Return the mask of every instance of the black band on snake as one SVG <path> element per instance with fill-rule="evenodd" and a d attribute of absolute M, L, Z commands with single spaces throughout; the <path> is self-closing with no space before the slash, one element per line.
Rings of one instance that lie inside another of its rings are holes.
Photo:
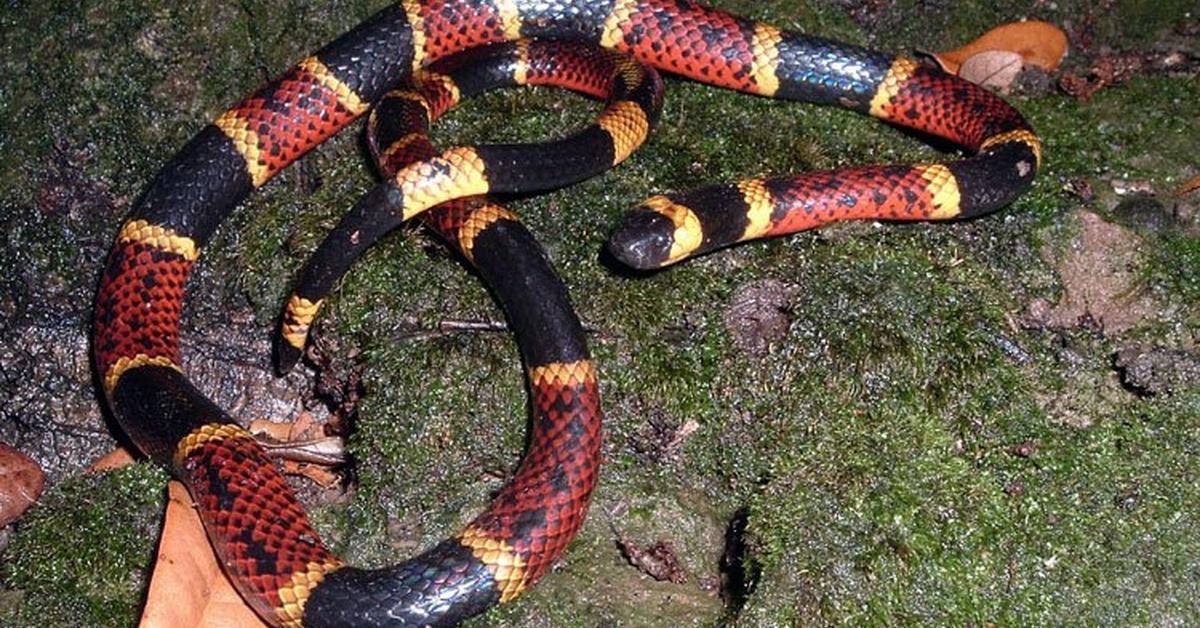
<path fill-rule="evenodd" d="M 452 623 L 517 595 L 544 572 L 579 527 L 594 478 L 598 435 L 596 376 L 582 344 L 569 351 L 564 337 L 578 334 L 573 315 L 521 310 L 501 297 L 514 328 L 523 335 L 521 317 L 546 316 L 565 330 L 560 352 L 540 356 L 523 347 L 537 411 L 528 457 L 491 506 L 460 535 L 391 570 L 364 571 L 347 568 L 322 545 L 290 491 L 252 438 L 192 385 L 182 373 L 178 339 L 185 281 L 202 247 L 231 209 L 280 170 L 367 111 L 371 105 L 422 68 L 464 50 L 526 38 L 582 40 L 624 52 L 657 69 L 752 94 L 842 106 L 957 143 L 974 154 L 947 164 L 860 167 L 783 179 L 753 179 L 692 193 L 653 197 L 623 221 L 608 246 L 619 260 L 648 269 L 731 243 L 785 233 L 845 218 L 940 219 L 978 216 L 1008 203 L 1031 185 L 1041 157 L 1041 143 L 1017 111 L 983 89 L 910 60 L 777 28 L 679 0 L 406 0 L 388 7 L 307 58 L 205 127 L 159 172 L 122 227 L 102 278 L 95 314 L 94 358 L 106 398 L 123 430 L 144 452 L 187 484 L 202 512 L 213 545 L 245 599 L 269 622 L 278 625 L 411 625 Z M 405 219 L 462 195 L 566 183 L 536 172 L 546 164 L 535 159 L 509 169 L 510 153 L 466 146 L 408 165 L 366 197 L 376 214 L 363 211 L 363 223 L 383 212 Z M 468 223 L 477 231 L 465 251 L 489 282 L 518 281 L 561 292 L 547 265 L 537 271 L 537 245 L 505 211 L 477 200 L 462 205 L 457 240 Z M 600 137 L 591 135 L 592 155 L 556 155 L 590 167 L 627 155 L 618 142 L 598 160 Z M 645 137 L 637 116 L 627 111 L 609 118 L 613 128 Z M 507 270 L 488 275 L 488 266 Z"/>
<path fill-rule="evenodd" d="M 311 257 L 285 309 L 274 348 L 279 372 L 289 371 L 300 356 L 311 323 L 332 286 L 358 257 L 384 234 L 406 220 L 387 200 L 398 172 L 411 171 L 437 158 L 426 136 L 427 127 L 461 100 L 492 89 L 525 85 L 554 85 L 607 101 L 595 124 L 561 140 L 539 144 L 492 145 L 446 151 L 475 151 L 484 165 L 479 183 L 490 191 L 521 192 L 550 189 L 582 181 L 623 161 L 643 142 L 661 109 L 662 83 L 657 73 L 624 55 L 580 41 L 525 40 L 470 49 L 413 75 L 414 88 L 389 92 L 368 118 L 367 141 L 387 181 L 362 198 L 340 222 Z M 419 217 L 471 259 L 468 243 L 474 232 L 461 236 L 444 224 L 440 212 L 423 213 Z M 445 189 L 432 196 L 468 197 L 457 189 Z M 522 175 L 507 174 L 514 169 Z"/>

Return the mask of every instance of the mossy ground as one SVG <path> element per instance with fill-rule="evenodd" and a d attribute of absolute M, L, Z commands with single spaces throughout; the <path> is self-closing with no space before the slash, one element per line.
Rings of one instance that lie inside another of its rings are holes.
<path fill-rule="evenodd" d="M 935 150 L 848 111 L 761 100 L 672 79 L 662 121 L 647 146 L 620 168 L 576 187 L 513 204 L 544 245 L 570 289 L 601 369 L 606 415 L 605 467 L 588 522 L 556 570 L 518 603 L 490 614 L 477 625 L 787 625 L 801 623 L 1200 623 L 1199 390 L 1143 399 L 1120 388 L 1111 367 L 1117 341 L 1085 330 L 1049 331 L 1010 325 L 1033 298 L 1057 299 L 1062 286 L 1040 251 L 1070 242 L 1078 200 L 1062 189 L 1067 179 L 1129 177 L 1174 190 L 1200 154 L 1197 81 L 1142 77 L 1079 102 L 1056 93 L 1014 100 L 1046 140 L 1047 166 L 1030 193 L 994 217 L 953 225 L 847 225 L 734 249 L 649 276 L 631 276 L 601 262 L 597 253 L 617 217 L 645 196 L 717 180 L 865 163 L 932 160 Z M 0 209 L 11 243 L 0 251 L 7 318 L 44 316 L 30 286 L 49 277 L 67 304 L 55 310 L 83 328 L 102 255 L 130 199 L 199 126 L 273 73 L 383 5 L 380 1 L 184 3 L 126 0 L 97 4 L 56 1 L 13 5 L 0 16 L 5 54 L 0 88 Z M 526 403 L 515 346 L 505 334 L 459 334 L 399 343 L 401 331 L 447 319 L 501 320 L 503 316 L 475 276 L 446 257 L 429 235 L 407 228 L 376 247 L 340 286 L 324 316 L 343 345 L 363 351 L 367 392 L 353 444 L 361 481 L 354 505 L 317 511 L 324 532 L 353 563 L 381 565 L 452 532 L 478 511 L 524 450 Z M 128 625 L 136 616 L 162 502 L 163 475 L 135 468 L 106 478 L 77 478 L 58 485 L 17 531 L 3 557 L 0 623 L 7 625 Z M 192 289 L 196 323 L 219 324 L 226 304 L 250 305 L 266 332 L 298 266 L 372 178 L 356 132 L 335 138 L 248 201 L 216 235 Z M 894 50 L 951 48 L 998 23 L 1032 14 L 1061 23 L 1091 12 L 1090 3 L 1063 1 L 1036 14 L 1029 3 L 898 2 L 879 27 L 865 30 L 832 3 L 728 0 L 717 5 L 793 28 Z M 595 106 L 548 89 L 488 96 L 453 114 L 438 130 L 442 143 L 541 137 L 584 123 Z M 1184 234 L 1146 234 L 1145 286 L 1181 315 L 1134 332 L 1135 337 L 1168 345 L 1194 344 L 1200 325 L 1200 243 Z M 738 288 L 768 278 L 796 287 L 787 332 L 760 358 L 737 350 L 722 316 Z M 48 168 L 66 152 L 79 153 L 86 175 L 113 191 L 110 210 L 69 216 L 38 213 L 34 200 Z M 1115 46 L 1146 46 L 1185 14 L 1185 2 L 1126 1 L 1097 17 L 1096 32 Z M 747 517 L 746 567 L 755 584 L 736 617 L 714 593 L 727 527 L 738 511 Z M 692 578 L 682 585 L 651 582 L 626 563 L 615 546 L 617 533 L 640 543 L 670 540 Z M 700 425 L 673 458 L 642 455 L 652 427 L 690 422 Z M 1084 428 L 1062 419 L 1067 412 L 1087 418 Z"/>

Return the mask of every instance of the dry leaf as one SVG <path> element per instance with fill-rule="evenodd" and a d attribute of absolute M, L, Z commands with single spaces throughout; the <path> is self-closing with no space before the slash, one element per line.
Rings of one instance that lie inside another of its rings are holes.
<path fill-rule="evenodd" d="M 92 462 L 86 469 L 88 473 L 101 473 L 121 468 L 133 463 L 134 457 L 125 447 L 120 446 L 101 457 Z"/>
<path fill-rule="evenodd" d="M 220 628 L 233 627 L 262 628 L 266 626 L 245 603 L 230 583 L 216 559 L 192 500 L 183 485 L 173 480 L 168 485 L 168 501 L 165 520 L 156 563 L 139 628 Z"/>
<path fill-rule="evenodd" d="M 15 448 L 4 443 L 0 443 L 0 528 L 4 527 L 21 516 L 26 510 L 36 502 L 44 487 L 45 477 L 37 462 Z"/>
<path fill-rule="evenodd" d="M 249 425 L 248 430 L 257 437 L 263 435 L 276 442 L 285 443 L 304 439 L 319 436 L 323 426 L 316 424 L 313 414 L 301 410 L 294 421 L 288 422 L 275 422 L 268 419 L 254 419 Z"/>
<path fill-rule="evenodd" d="M 288 442 L 294 439 L 294 424 L 275 422 L 268 419 L 256 419 L 251 421 L 247 429 L 255 438 L 260 440 L 264 437 L 276 442 Z"/>
<path fill-rule="evenodd" d="M 967 80 L 982 86 L 996 89 L 1002 92 L 1007 92 L 1020 73 L 1023 66 L 1023 61 L 1020 54 L 1007 51 L 989 51 L 976 54 L 965 60 L 959 68 L 958 75 Z"/>
<path fill-rule="evenodd" d="M 1048 71 L 1054 70 L 1065 55 L 1067 48 L 1067 37 L 1062 30 L 1050 23 L 1041 21 L 1026 21 L 1004 24 L 993 29 L 966 45 L 955 50 L 931 54 L 948 73 L 958 74 L 961 66 L 970 58 L 980 53 L 994 51 L 1005 51 L 1019 54 L 1025 64 L 1038 66 Z"/>
<path fill-rule="evenodd" d="M 342 483 L 342 476 L 326 467 L 319 464 L 314 464 L 292 460 L 282 460 L 282 467 L 283 474 L 304 477 L 315 483 L 323 489 L 331 489 L 338 486 Z"/>
<path fill-rule="evenodd" d="M 1200 189 L 1200 175 L 1196 175 L 1184 183 L 1176 193 L 1176 195 L 1180 197 Z"/>
<path fill-rule="evenodd" d="M 344 463 L 346 459 L 344 440 L 339 436 L 325 436 L 325 424 L 317 424 L 310 413 L 301 412 L 295 422 L 279 423 L 264 419 L 253 420 L 248 429 L 271 458 L 287 462 L 304 463 L 326 467 L 311 474 L 295 464 L 284 466 L 284 473 L 306 475 L 326 488 L 338 483 L 337 476 L 327 469 Z"/>

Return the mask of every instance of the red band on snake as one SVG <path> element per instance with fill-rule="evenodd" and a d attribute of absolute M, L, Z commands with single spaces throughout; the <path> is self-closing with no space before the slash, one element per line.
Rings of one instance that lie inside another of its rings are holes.
<path fill-rule="evenodd" d="M 349 123 L 419 68 L 466 49 L 528 37 L 584 40 L 628 53 L 645 64 L 700 81 L 753 94 L 843 106 L 958 143 L 974 155 L 948 164 L 854 168 L 787 179 L 752 180 L 695 193 L 653 198 L 623 222 L 609 246 L 618 258 L 638 267 L 653 267 L 733 242 L 849 218 L 935 219 L 976 216 L 1004 206 L 1028 188 L 1040 163 L 1040 141 L 1016 111 L 983 89 L 905 59 L 772 27 L 679 0 L 407 0 L 385 9 L 306 59 L 204 128 L 159 172 L 122 227 L 102 279 L 95 312 L 94 358 L 108 401 L 121 427 L 139 447 L 186 482 L 204 514 L 211 540 L 246 598 L 266 620 L 279 625 L 411 625 L 452 623 L 517 594 L 550 563 L 538 552 L 565 546 L 583 516 L 586 467 L 571 467 L 577 451 L 596 446 L 598 409 L 587 405 L 595 398 L 596 376 L 585 354 L 531 368 L 535 406 L 560 419 L 534 431 L 530 455 L 494 503 L 464 532 L 393 570 L 365 571 L 345 567 L 326 550 L 273 467 L 249 437 L 188 381 L 181 371 L 178 339 L 184 284 L 201 248 L 231 209 L 271 176 Z M 521 170 L 489 169 L 479 150 L 453 149 L 385 181 L 368 198 L 403 219 L 462 195 L 519 188 L 536 177 L 537 162 Z M 535 243 L 512 234 L 512 246 L 535 249 Z M 473 259 L 483 268 L 479 243 Z"/>

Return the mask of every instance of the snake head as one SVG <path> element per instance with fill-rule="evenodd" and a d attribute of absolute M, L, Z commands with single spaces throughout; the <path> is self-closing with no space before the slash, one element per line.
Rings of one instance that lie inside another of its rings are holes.
<path fill-rule="evenodd" d="M 675 234 L 677 227 L 670 218 L 649 207 L 641 206 L 626 215 L 621 221 L 607 243 L 608 250 L 617 260 L 630 267 L 641 270 L 650 270 L 662 267 L 675 261 L 672 257 L 672 250 L 675 246 Z"/>

